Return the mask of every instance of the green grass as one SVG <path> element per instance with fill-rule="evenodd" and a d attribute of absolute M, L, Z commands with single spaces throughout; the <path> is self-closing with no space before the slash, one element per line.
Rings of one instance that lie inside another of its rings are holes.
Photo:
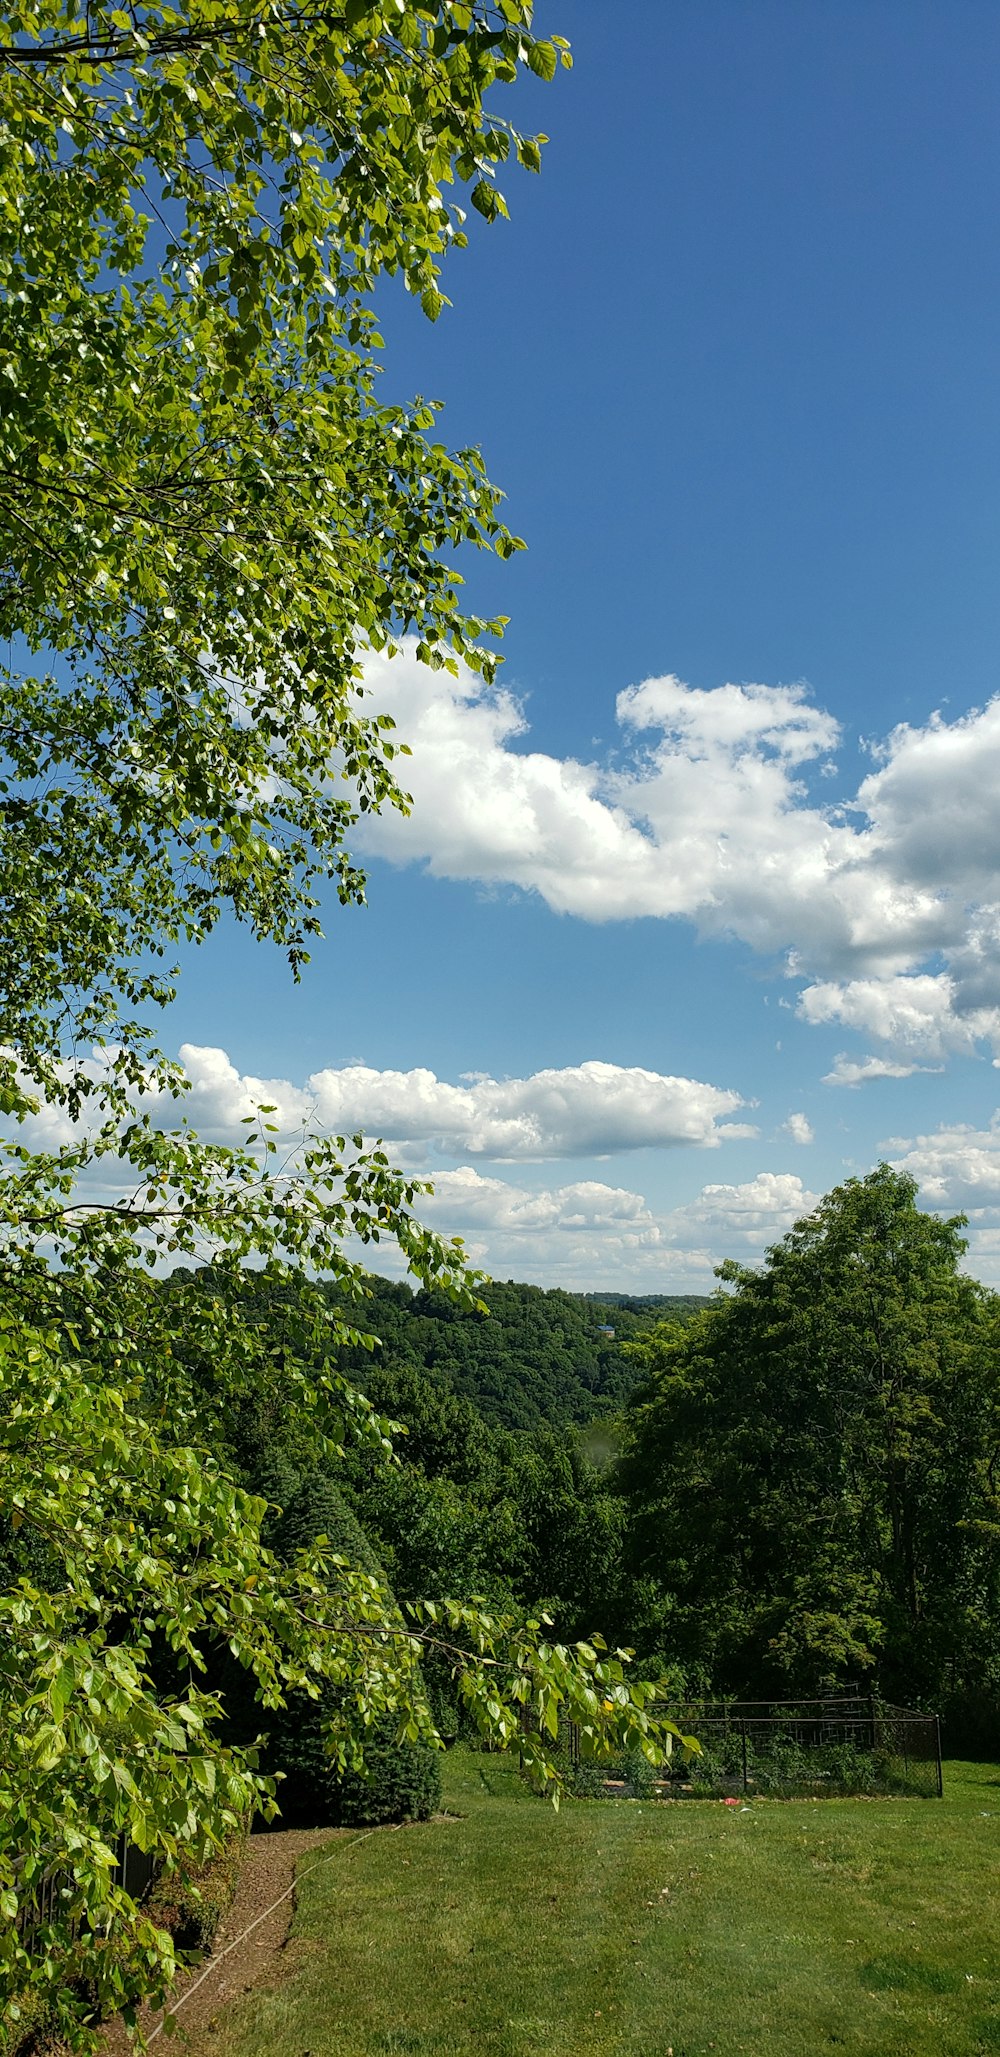
<path fill-rule="evenodd" d="M 550 2057 L 669 2057 L 810 2057 L 828 2050 L 864 2057 L 985 2057 L 1000 2050 L 1000 1768 L 949 1765 L 944 1801 L 755 1802 L 746 1812 L 714 1802 L 576 1802 L 556 1813 L 528 1796 L 498 1760 L 457 1751 L 447 1759 L 446 1804 L 455 1818 L 379 1832 L 337 1854 L 302 1883 L 286 1983 L 269 1995 L 256 1994 L 225 2021 L 219 2057 L 254 2057 Z"/>

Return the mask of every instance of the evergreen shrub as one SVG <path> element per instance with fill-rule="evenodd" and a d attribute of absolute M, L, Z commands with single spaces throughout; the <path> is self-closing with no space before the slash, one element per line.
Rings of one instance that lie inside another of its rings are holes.
<path fill-rule="evenodd" d="M 397 1743 L 395 1720 L 389 1715 L 373 1725 L 364 1741 L 366 1773 L 340 1771 L 330 1756 L 324 1734 L 337 1707 L 336 1689 L 329 1689 L 314 1700 L 304 1693 L 291 1694 L 287 1707 L 273 1718 L 265 1756 L 266 1769 L 282 1775 L 277 1796 L 283 1822 L 315 1825 L 358 1826 L 429 1817 L 441 1803 L 440 1753 L 424 1744 Z M 286 1558 L 323 1535 L 351 1564 L 380 1577 L 381 1567 L 353 1511 L 331 1480 L 320 1473 L 302 1476 L 275 1527 L 274 1547 Z"/>
<path fill-rule="evenodd" d="M 365 1741 L 366 1773 L 339 1770 L 329 1755 L 323 1733 L 336 1704 L 328 1693 L 315 1702 L 302 1695 L 293 1695 L 267 1750 L 269 1764 L 284 1775 L 277 1793 L 283 1822 L 342 1827 L 376 1825 L 392 1821 L 427 1819 L 441 1803 L 440 1753 L 425 1745 L 396 1742 L 394 1721 L 389 1718 L 374 1724 Z"/>

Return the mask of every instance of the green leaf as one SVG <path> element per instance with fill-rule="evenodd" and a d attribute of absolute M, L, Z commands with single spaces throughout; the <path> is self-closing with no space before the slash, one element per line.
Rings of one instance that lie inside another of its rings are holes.
<path fill-rule="evenodd" d="M 499 196 L 494 188 L 484 179 L 480 179 L 472 189 L 470 195 L 471 204 L 488 222 L 495 221 L 500 210 Z"/>
<path fill-rule="evenodd" d="M 530 69 L 537 77 L 549 82 L 554 78 L 557 67 L 557 50 L 551 41 L 531 41 L 527 47 L 527 61 Z"/>

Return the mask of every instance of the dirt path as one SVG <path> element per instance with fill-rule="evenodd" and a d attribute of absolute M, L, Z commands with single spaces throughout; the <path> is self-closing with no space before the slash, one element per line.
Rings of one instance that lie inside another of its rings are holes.
<path fill-rule="evenodd" d="M 235 1998 L 274 1981 L 280 1972 L 281 1957 L 294 1909 L 293 1893 L 273 1905 L 294 1881 L 298 1864 L 307 1853 L 342 1837 L 350 1840 L 349 1832 L 325 1830 L 288 1830 L 256 1834 L 251 1838 L 233 1904 L 221 1922 L 211 1959 L 204 1960 L 178 1981 L 171 1999 L 186 2050 L 195 2053 L 211 2048 L 218 2016 Z M 103 2039 L 107 2057 L 128 2057 L 132 2047 L 120 2020 L 108 2025 Z M 143 2012 L 143 2026 L 147 2036 L 154 2032 L 161 2017 L 158 2011 Z M 222 1953 L 241 1936 L 241 1940 L 223 1960 Z M 165 2039 L 158 2039 L 158 2055 L 168 2047 Z M 244 1932 L 263 1915 L 249 1936 Z"/>

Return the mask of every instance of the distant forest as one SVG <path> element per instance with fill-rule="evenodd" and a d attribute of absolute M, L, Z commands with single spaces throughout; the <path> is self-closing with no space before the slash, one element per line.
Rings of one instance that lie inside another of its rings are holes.
<path fill-rule="evenodd" d="M 652 1328 L 652 1317 L 684 1321 L 711 1303 L 705 1298 L 690 1296 L 630 1296 L 622 1294 L 578 1294 L 509 1281 L 492 1283 L 484 1290 L 489 1315 L 461 1313 L 443 1296 L 374 1277 L 372 1298 L 363 1316 L 382 1343 L 374 1364 L 413 1366 L 445 1382 L 452 1391 L 472 1401 L 486 1420 L 507 1428 L 530 1429 L 578 1424 L 621 1410 L 644 1375 L 642 1361 L 622 1348 Z M 361 1350 L 345 1353 L 344 1368 L 363 1384 L 372 1368 L 372 1358 Z"/>
<path fill-rule="evenodd" d="M 674 1295 L 656 1294 L 634 1295 L 610 1291 L 593 1291 L 580 1296 L 588 1302 L 607 1307 L 619 1308 L 638 1313 L 654 1312 L 659 1316 L 683 1315 L 686 1310 L 697 1312 L 709 1303 L 706 1295 Z"/>

